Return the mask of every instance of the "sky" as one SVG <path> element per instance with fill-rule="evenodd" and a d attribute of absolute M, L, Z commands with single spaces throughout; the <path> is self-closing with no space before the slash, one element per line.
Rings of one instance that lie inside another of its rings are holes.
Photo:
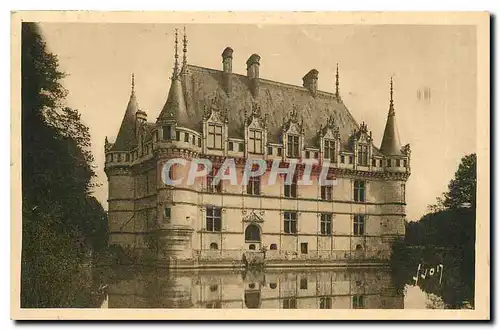
<path fill-rule="evenodd" d="M 69 75 L 61 82 L 68 90 L 67 105 L 80 111 L 82 120 L 90 129 L 98 183 L 102 184 L 93 193 L 107 210 L 107 180 L 104 170 L 104 141 L 106 136 L 113 143 L 128 102 L 131 86 L 131 74 L 135 73 L 135 89 L 140 108 L 148 113 L 148 121 L 155 121 L 167 97 L 173 63 L 173 29 L 186 27 L 188 39 L 188 63 L 215 69 L 222 69 L 221 54 L 227 45 L 233 48 L 233 72 L 246 74 L 246 61 L 252 53 L 260 54 L 260 77 L 301 86 L 303 77 L 312 68 L 319 70 L 319 90 L 334 92 L 335 67 L 338 62 L 340 73 L 340 92 L 344 102 L 358 123 L 364 121 L 372 132 L 375 145 L 380 147 L 389 105 L 389 78 L 394 77 L 394 99 L 397 123 L 402 145 L 409 143 L 411 147 L 411 175 L 407 184 L 407 220 L 417 221 L 446 189 L 464 155 L 476 152 L 476 111 L 477 95 L 476 30 L 474 26 L 440 25 L 260 25 L 196 24 L 177 25 L 163 24 L 41 23 L 41 28 L 50 51 L 58 56 L 61 70 Z M 418 90 L 431 90 L 430 99 L 417 98 Z"/>

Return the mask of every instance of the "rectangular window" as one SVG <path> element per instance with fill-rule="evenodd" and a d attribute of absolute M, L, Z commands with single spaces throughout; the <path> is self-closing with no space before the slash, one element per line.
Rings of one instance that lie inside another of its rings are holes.
<path fill-rule="evenodd" d="M 195 137 L 196 136 L 192 135 L 192 144 L 195 145 L 196 145 Z"/>
<path fill-rule="evenodd" d="M 189 134 L 185 133 L 184 134 L 184 142 L 190 143 L 189 142 Z"/>
<path fill-rule="evenodd" d="M 163 126 L 162 130 L 163 132 L 163 140 L 171 140 L 171 126 L 169 125 L 167 126 Z"/>
<path fill-rule="evenodd" d="M 336 157 L 335 142 L 334 140 L 325 140 L 324 143 L 324 159 L 333 162 L 337 161 L 336 160 L 335 155 Z"/>
<path fill-rule="evenodd" d="M 358 165 L 363 166 L 367 166 L 368 164 L 368 146 L 365 144 L 359 144 L 358 147 Z"/>
<path fill-rule="evenodd" d="M 322 200 L 326 200 L 331 201 L 333 198 L 333 187 L 331 186 L 323 186 L 322 184 L 321 189 L 321 198 Z"/>
<path fill-rule="evenodd" d="M 209 124 L 208 127 L 208 132 L 207 147 L 213 149 L 222 149 L 222 126 L 217 124 Z"/>
<path fill-rule="evenodd" d="M 295 212 L 284 212 L 284 232 L 287 233 L 292 234 L 297 233 L 297 213 Z"/>
<path fill-rule="evenodd" d="M 376 159 L 372 159 L 372 166 L 375 167 L 376 167 Z"/>
<path fill-rule="evenodd" d="M 268 155 L 272 155 L 273 153 L 273 148 L 272 147 L 268 147 L 267 150 Z"/>
<path fill-rule="evenodd" d="M 317 159 L 318 159 L 318 152 L 314 152 L 314 158 Z"/>
<path fill-rule="evenodd" d="M 207 207 L 206 210 L 206 229 L 207 231 L 216 232 L 220 232 L 221 230 L 221 208 L 215 207 Z"/>
<path fill-rule="evenodd" d="M 322 309 L 331 309 L 332 307 L 332 298 L 330 297 L 320 297 L 320 304 L 319 308 Z"/>
<path fill-rule="evenodd" d="M 248 151 L 251 153 L 262 154 L 262 131 L 258 130 L 250 130 L 249 132 Z"/>
<path fill-rule="evenodd" d="M 248 182 L 247 189 L 247 194 L 254 195 L 260 195 L 260 177 L 250 177 Z"/>
<path fill-rule="evenodd" d="M 164 217 L 166 218 L 170 218 L 171 216 L 171 209 L 168 207 L 167 206 L 164 210 Z"/>
<path fill-rule="evenodd" d="M 179 141 L 180 141 L 180 131 L 176 131 L 176 140 Z"/>
<path fill-rule="evenodd" d="M 309 159 L 310 157 L 310 151 L 306 151 L 305 154 L 305 158 Z"/>
<path fill-rule="evenodd" d="M 343 165 L 345 162 L 345 157 L 346 156 L 342 155 L 340 157 L 340 161 Z"/>
<path fill-rule="evenodd" d="M 307 278 L 304 277 L 300 279 L 300 289 L 303 290 L 307 290 L 308 286 L 308 283 Z M 308 244 L 306 243 L 301 243 L 304 244 Z"/>
<path fill-rule="evenodd" d="M 396 167 L 400 167 L 401 166 L 400 159 L 396 159 Z"/>
<path fill-rule="evenodd" d="M 296 309 L 296 298 L 284 298 L 283 301 L 283 309 Z"/>
<path fill-rule="evenodd" d="M 299 136 L 295 135 L 290 135 L 290 133 L 287 137 L 287 157 L 289 157 L 294 158 L 299 157 Z"/>
<path fill-rule="evenodd" d="M 349 164 L 353 164 L 353 156 L 349 156 Z"/>
<path fill-rule="evenodd" d="M 359 215 L 354 215 L 353 224 L 353 234 L 357 236 L 361 236 L 365 234 L 365 215 L 361 215 L 357 214 Z"/>
<path fill-rule="evenodd" d="M 277 150 L 277 154 L 278 156 L 282 156 L 282 148 L 278 148 Z"/>
<path fill-rule="evenodd" d="M 332 233 L 332 214 L 328 213 L 322 213 L 321 216 L 320 224 L 321 232 L 322 235 L 331 235 Z"/>
<path fill-rule="evenodd" d="M 296 198 L 297 196 L 297 182 L 295 177 L 291 185 L 289 185 L 285 183 L 284 188 L 284 196 L 290 198 Z M 286 179 L 285 180 L 286 182 Z"/>
<path fill-rule="evenodd" d="M 126 156 L 126 160 L 127 162 L 130 161 L 130 154 L 127 153 Z"/>
<path fill-rule="evenodd" d="M 214 180 L 218 172 L 219 168 L 214 166 L 206 178 L 207 190 L 208 192 L 217 193 L 221 193 L 222 191 L 222 180 L 221 180 L 216 184 L 218 185 L 213 185 Z"/>
<path fill-rule="evenodd" d="M 354 201 L 359 202 L 365 202 L 366 188 L 366 182 L 362 180 L 355 180 L 354 183 Z"/>
<path fill-rule="evenodd" d="M 300 248 L 301 246 L 301 253 L 303 254 L 307 254 L 308 252 L 308 243 L 301 243 Z M 305 279 L 305 288 L 307 288 L 307 279 Z M 301 281 L 301 290 L 302 288 L 302 280 L 304 280 L 303 278 Z"/>
<path fill-rule="evenodd" d="M 229 151 L 233 151 L 234 148 L 233 143 L 234 142 L 229 142 L 228 145 L 228 149 Z"/>
<path fill-rule="evenodd" d="M 391 159 L 387 159 L 387 167 L 391 167 L 392 165 Z"/>
<path fill-rule="evenodd" d="M 244 150 L 244 144 L 243 143 L 239 143 L 239 152 L 243 152 Z"/>
<path fill-rule="evenodd" d="M 198 147 L 202 148 L 201 147 L 201 138 L 198 138 Z"/>
<path fill-rule="evenodd" d="M 364 296 L 360 295 L 355 295 L 352 297 L 352 301 L 353 309 L 363 309 L 365 304 L 364 303 Z"/>

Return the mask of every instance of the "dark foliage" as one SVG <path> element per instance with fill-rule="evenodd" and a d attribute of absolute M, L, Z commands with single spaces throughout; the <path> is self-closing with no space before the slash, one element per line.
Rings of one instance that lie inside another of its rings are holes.
<path fill-rule="evenodd" d="M 75 307 L 84 304 L 86 288 L 88 284 L 88 266 L 89 256 L 102 250 L 106 245 L 107 238 L 106 215 L 101 205 L 90 193 L 93 186 L 92 180 L 95 174 L 92 168 L 93 157 L 89 151 L 90 139 L 88 128 L 80 122 L 79 112 L 63 105 L 67 92 L 60 83 L 65 74 L 59 71 L 57 57 L 49 52 L 36 24 L 23 22 L 22 29 L 22 210 L 23 231 L 22 236 L 21 285 L 21 307 Z"/>
<path fill-rule="evenodd" d="M 405 239 L 395 243 L 393 247 L 392 264 L 395 275 L 396 286 L 401 289 L 407 284 L 411 284 L 419 263 L 444 264 L 446 276 L 439 285 L 434 281 L 420 281 L 418 285 L 423 291 L 436 294 L 443 298 L 444 303 L 450 308 L 460 308 L 466 300 L 474 305 L 475 253 L 476 203 L 476 155 L 472 154 L 463 157 L 460 165 L 442 198 L 438 198 L 438 203 L 429 208 L 433 211 L 423 216 L 418 222 L 410 222 L 406 224 L 406 232 Z"/>

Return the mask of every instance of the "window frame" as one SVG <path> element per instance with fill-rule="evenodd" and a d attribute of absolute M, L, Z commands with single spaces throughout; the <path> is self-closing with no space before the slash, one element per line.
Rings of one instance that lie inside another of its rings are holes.
<path fill-rule="evenodd" d="M 366 233 L 366 215 L 362 214 L 355 214 L 353 217 L 353 235 L 356 236 L 364 236 Z"/>
<path fill-rule="evenodd" d="M 297 178 L 295 177 L 293 178 L 292 183 L 293 184 L 286 184 L 286 180 L 287 178 L 285 176 L 284 183 L 284 189 L 283 193 L 285 198 L 297 198 L 298 196 L 298 191 Z"/>
<path fill-rule="evenodd" d="M 366 192 L 367 184 L 366 180 L 354 180 L 353 193 L 353 199 L 355 202 L 364 203 L 366 202 Z"/>
<path fill-rule="evenodd" d="M 223 127 L 221 124 L 215 123 L 208 123 L 207 132 L 207 148 L 209 149 L 222 150 L 223 148 Z M 218 142 L 220 143 L 220 147 L 218 147 Z M 220 128 L 220 132 L 216 131 Z"/>
<path fill-rule="evenodd" d="M 249 129 L 248 136 L 248 152 L 254 154 L 263 154 L 263 131 L 258 129 Z M 260 141 L 260 148 L 257 148 L 257 145 Z M 260 137 L 257 137 L 257 134 L 260 134 Z"/>
<path fill-rule="evenodd" d="M 284 211 L 283 216 L 283 223 L 284 225 L 283 230 L 285 234 L 297 234 L 298 232 L 298 216 L 297 212 L 293 211 Z"/>
<path fill-rule="evenodd" d="M 300 136 L 295 134 L 287 134 L 287 157 L 290 158 L 299 158 L 300 156 Z"/>
<path fill-rule="evenodd" d="M 169 125 L 166 125 L 162 127 L 162 136 L 163 140 L 172 140 L 171 127 L 173 126 Z"/>
<path fill-rule="evenodd" d="M 364 143 L 360 144 L 358 144 L 358 166 L 368 166 L 368 145 Z"/>
<path fill-rule="evenodd" d="M 217 175 L 217 174 L 220 169 L 219 167 L 214 166 L 208 174 L 207 173 L 206 180 L 206 191 L 212 193 L 222 193 L 222 181 L 221 179 L 217 185 L 212 185 L 213 180 L 214 180 Z"/>
<path fill-rule="evenodd" d="M 222 230 L 222 208 L 213 206 L 208 206 L 207 208 L 206 206 L 205 223 L 206 231 L 211 232 L 221 232 Z"/>
<path fill-rule="evenodd" d="M 249 177 L 249 179 L 247 185 L 247 193 L 248 195 L 259 196 L 261 193 L 261 183 L 260 176 L 256 177 Z"/>
<path fill-rule="evenodd" d="M 323 235 L 332 235 L 333 229 L 333 214 L 331 213 L 321 213 L 320 216 L 320 234 Z"/>
<path fill-rule="evenodd" d="M 324 139 L 324 159 L 328 159 L 331 162 L 336 162 L 336 151 L 335 140 L 329 139 Z"/>
<path fill-rule="evenodd" d="M 332 185 L 320 185 L 320 196 L 321 200 L 326 201 L 332 201 L 333 199 L 333 189 Z"/>

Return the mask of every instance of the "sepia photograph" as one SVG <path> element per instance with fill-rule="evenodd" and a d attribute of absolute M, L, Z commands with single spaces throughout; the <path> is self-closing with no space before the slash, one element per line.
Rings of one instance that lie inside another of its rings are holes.
<path fill-rule="evenodd" d="M 489 319 L 490 284 L 489 105 L 489 13 L 248 13 L 172 13 L 12 12 L 12 193 L 12 278 L 11 317 L 15 319 L 438 319 Z M 262 309 L 262 314 L 247 314 L 247 309 Z"/>

